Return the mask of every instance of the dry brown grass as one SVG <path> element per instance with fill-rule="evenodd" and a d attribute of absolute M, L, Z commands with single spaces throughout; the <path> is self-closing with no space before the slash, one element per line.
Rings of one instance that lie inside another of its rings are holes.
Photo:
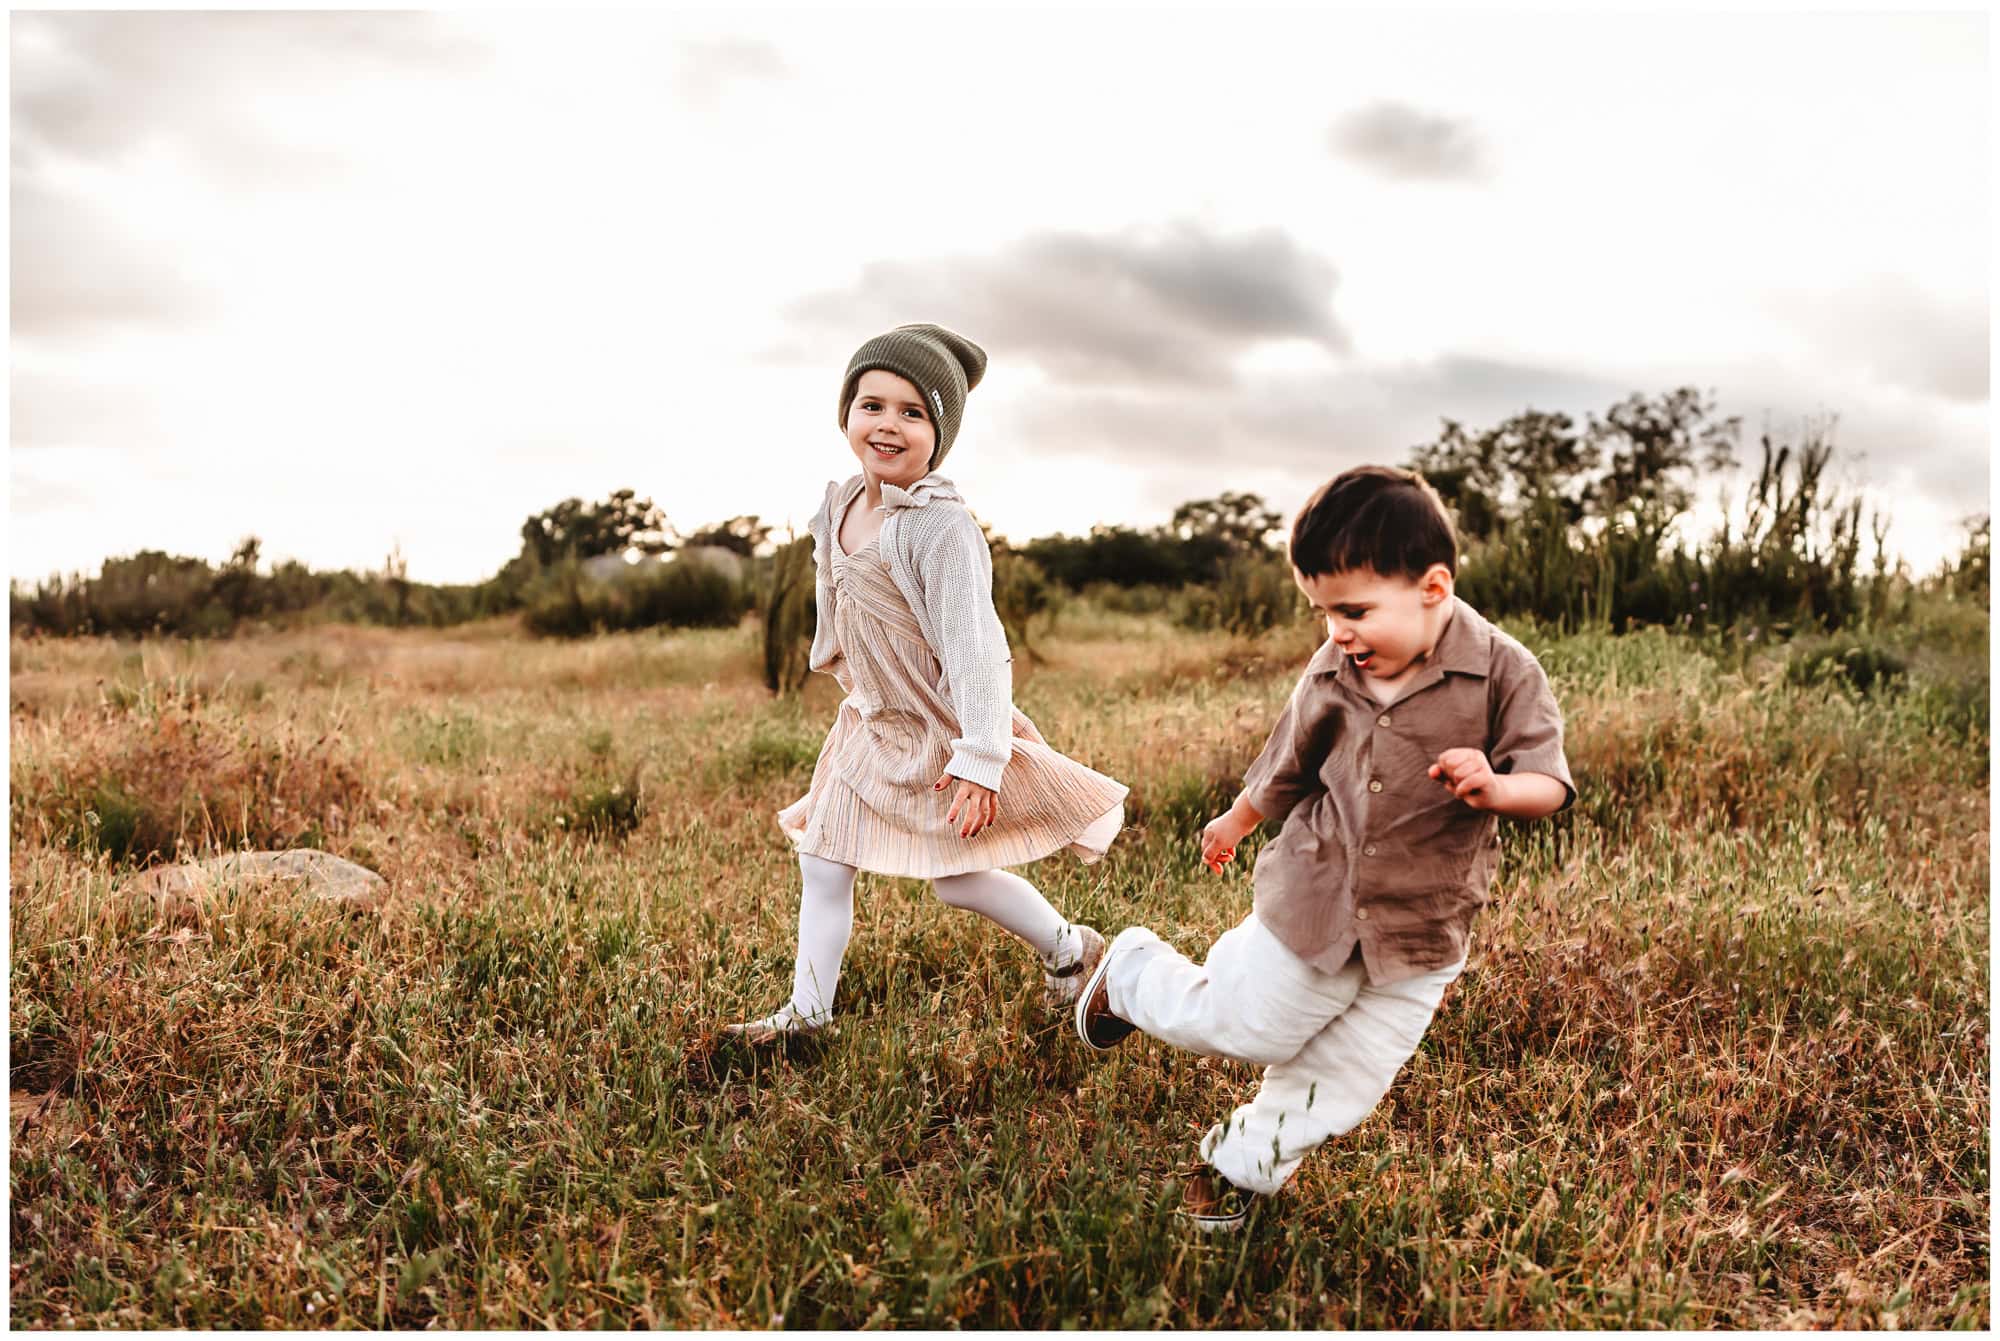
<path fill-rule="evenodd" d="M 1671 638 L 1538 640 L 1566 708 L 1580 805 L 1553 823 L 1508 830 L 1509 859 L 1464 976 L 1384 1107 L 1320 1153 L 1235 1244 L 1194 1243 L 1173 1224 L 1167 1182 L 1205 1125 L 1255 1083 L 1248 1069 L 1139 1042 L 1092 1062 L 1037 1005 L 1030 959 L 985 924 L 942 908 L 917 883 L 865 878 L 836 1037 L 768 1053 L 728 1045 L 718 1025 L 774 1003 L 788 978 L 796 872 L 770 813 L 802 790 L 835 698 L 822 676 L 799 704 L 769 698 L 750 631 L 536 644 L 493 625 L 453 635 L 336 629 L 211 645 L 15 642 L 12 658 L 12 1320 L 19 1325 L 862 1326 L 1985 1326 L 1988 1321 L 1987 741 L 1941 737 L 1909 693 L 1873 699 L 1786 684 L 1776 656 L 1732 671 Z M 1247 886 L 1198 871 L 1191 835 L 1253 754 L 1304 653 L 1296 630 L 1248 643 L 1085 610 L 1061 617 L 1016 698 L 1059 746 L 1132 784 L 1134 824 L 1101 867 L 1046 861 L 1032 875 L 1065 910 L 1109 930 L 1141 919 L 1195 952 L 1244 914 Z M 192 921 L 167 925 L 70 809 L 106 777 L 191 850 L 298 832 L 390 876 L 394 897 L 368 915 L 221 890 Z M 634 786 L 636 826 L 576 832 Z"/>

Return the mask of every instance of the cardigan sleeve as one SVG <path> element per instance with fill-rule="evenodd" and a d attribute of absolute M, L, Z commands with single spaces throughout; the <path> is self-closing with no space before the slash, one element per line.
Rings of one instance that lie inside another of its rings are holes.
<path fill-rule="evenodd" d="M 840 489 L 839 481 L 830 481 L 822 503 L 809 524 L 815 567 L 815 627 L 808 663 L 809 670 L 833 675 L 845 691 L 851 688 L 834 628 L 830 574 L 831 514 L 834 501 Z"/>
<path fill-rule="evenodd" d="M 937 632 L 939 645 L 933 649 L 943 669 L 962 735 L 952 741 L 952 755 L 945 772 L 998 792 L 1005 767 L 1011 757 L 1011 657 L 1003 627 L 993 604 L 990 549 L 976 522 L 963 506 L 939 501 L 926 510 L 942 510 L 941 525 L 925 525 L 925 544 L 918 558 L 926 609 Z"/>

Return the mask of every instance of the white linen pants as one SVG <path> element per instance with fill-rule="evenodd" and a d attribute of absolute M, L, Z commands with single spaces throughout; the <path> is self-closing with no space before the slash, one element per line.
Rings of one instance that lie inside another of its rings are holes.
<path fill-rule="evenodd" d="M 1208 1132 L 1199 1146 L 1202 1157 L 1229 1182 L 1255 1193 L 1275 1194 L 1310 1150 L 1358 1125 L 1380 1101 L 1421 1040 L 1449 984 L 1464 970 L 1464 960 L 1440 970 L 1380 987 L 1369 986 L 1359 955 L 1337 973 L 1324 973 L 1296 957 L 1253 914 L 1217 940 L 1198 966 L 1144 927 L 1129 927 L 1114 940 L 1106 983 L 1111 1011 L 1150 1036 L 1189 1050 L 1265 1066 L 1263 1081 L 1256 1095 Z"/>

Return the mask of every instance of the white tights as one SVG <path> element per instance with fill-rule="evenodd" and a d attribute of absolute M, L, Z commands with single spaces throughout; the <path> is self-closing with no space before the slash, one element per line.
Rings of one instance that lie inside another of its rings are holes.
<path fill-rule="evenodd" d="M 801 853 L 802 889 L 792 1008 L 815 1025 L 830 1018 L 841 965 L 853 926 L 853 890 L 856 868 Z M 978 912 L 1026 942 L 1047 965 L 1058 968 L 1074 961 L 1080 949 L 1073 929 L 1032 884 L 1007 870 L 991 869 L 934 879 L 933 890 L 946 905 Z"/>

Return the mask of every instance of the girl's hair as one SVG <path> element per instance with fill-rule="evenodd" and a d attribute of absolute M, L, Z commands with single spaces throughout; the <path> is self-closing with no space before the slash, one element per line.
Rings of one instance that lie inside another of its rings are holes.
<path fill-rule="evenodd" d="M 1415 580 L 1435 564 L 1443 564 L 1456 576 L 1457 546 L 1454 525 L 1439 495 L 1420 475 L 1390 466 L 1362 466 L 1345 472 L 1323 485 L 1300 511 L 1292 530 L 1289 558 L 1304 577 L 1368 569 L 1383 576 L 1398 576 Z"/>

